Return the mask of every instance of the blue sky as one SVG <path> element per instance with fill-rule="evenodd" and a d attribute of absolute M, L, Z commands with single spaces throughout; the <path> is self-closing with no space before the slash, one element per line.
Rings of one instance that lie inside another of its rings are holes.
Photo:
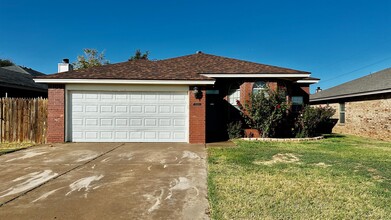
<path fill-rule="evenodd" d="M 82 53 L 82 48 L 95 48 L 100 51 L 105 50 L 106 58 L 112 63 L 125 61 L 138 49 L 150 51 L 150 59 L 162 59 L 190 54 L 200 50 L 207 53 L 313 72 L 312 76 L 322 79 L 320 84 L 312 86 L 311 92 L 318 86 L 328 88 L 391 66 L 391 1 L 383 0 L 362 1 L 358 0 L 320 0 L 218 1 L 191 0 L 174 1 L 170 0 L 130 1 L 39 1 L 0 0 L 0 58 L 9 59 L 20 65 L 26 66 L 47 73 L 57 72 L 57 63 L 67 57 L 73 62 Z"/>

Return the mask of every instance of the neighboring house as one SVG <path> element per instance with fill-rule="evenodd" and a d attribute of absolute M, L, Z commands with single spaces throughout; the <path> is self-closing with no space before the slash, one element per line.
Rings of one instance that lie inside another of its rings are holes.
<path fill-rule="evenodd" d="M 5 67 L 0 67 L 0 97 L 17 97 L 21 98 L 40 97 L 47 97 L 47 85 L 39 84 L 34 82 L 33 77 L 44 76 L 45 74 L 39 72 L 25 67 L 21 67 L 16 65 Z"/>
<path fill-rule="evenodd" d="M 287 87 L 287 98 L 291 99 L 297 106 L 309 101 L 309 85 L 319 80 L 315 78 L 310 78 L 310 73 L 306 72 L 206 54 L 198 52 L 196 54 L 156 61 L 136 60 L 79 70 L 70 71 L 44 76 L 34 80 L 39 83 L 45 83 L 49 84 L 48 142 L 55 142 L 71 141 L 76 142 L 179 142 L 202 143 L 227 139 L 226 124 L 234 119 L 238 113 L 236 106 L 236 99 L 245 102 L 253 91 L 265 90 L 267 86 L 271 88 L 282 86 Z"/>
<path fill-rule="evenodd" d="M 334 118 L 340 119 L 339 120 L 338 124 L 334 127 L 333 132 L 346 134 L 351 134 L 387 140 L 391 140 L 391 68 L 389 68 L 363 77 L 340 85 L 317 93 L 310 96 L 310 101 L 311 105 L 329 105 L 337 110 Z"/>

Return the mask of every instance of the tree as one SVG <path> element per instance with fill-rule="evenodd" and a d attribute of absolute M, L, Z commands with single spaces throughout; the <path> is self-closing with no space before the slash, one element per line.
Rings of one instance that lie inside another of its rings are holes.
<path fill-rule="evenodd" d="M 143 55 L 139 48 L 135 51 L 135 55 L 130 57 L 128 60 L 130 61 L 135 60 L 148 60 L 149 51 L 146 51 Z"/>
<path fill-rule="evenodd" d="M 14 65 L 13 62 L 7 59 L 0 59 L 0 67 L 3 67 L 10 66 Z"/>
<path fill-rule="evenodd" d="M 87 49 L 83 49 L 84 55 L 81 55 L 77 56 L 77 61 L 73 63 L 74 68 L 77 69 L 84 69 L 96 66 L 100 66 L 104 65 L 109 64 L 109 62 L 105 57 L 104 52 L 103 50 L 100 54 L 96 49 L 92 49 L 86 48 Z"/>

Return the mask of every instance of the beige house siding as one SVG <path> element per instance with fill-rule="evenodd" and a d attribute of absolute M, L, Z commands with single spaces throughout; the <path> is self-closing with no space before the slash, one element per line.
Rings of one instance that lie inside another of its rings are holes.
<path fill-rule="evenodd" d="M 330 106 L 337 110 L 333 118 L 339 119 L 340 111 L 340 107 L 339 103 L 345 102 L 345 124 L 338 123 L 333 129 L 334 133 L 350 134 L 373 138 L 378 139 L 391 141 L 391 94 L 387 94 L 385 95 L 372 96 L 364 98 L 362 97 L 347 100 L 335 101 L 328 103 L 329 107 Z M 320 104 L 313 104 L 315 106 L 319 106 Z M 320 105 L 325 106 L 326 104 L 322 104 Z"/>

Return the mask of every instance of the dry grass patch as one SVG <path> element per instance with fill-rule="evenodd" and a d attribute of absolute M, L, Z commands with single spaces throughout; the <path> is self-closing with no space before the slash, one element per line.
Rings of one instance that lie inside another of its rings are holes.
<path fill-rule="evenodd" d="M 299 156 L 291 153 L 279 153 L 275 155 L 273 155 L 272 160 L 264 161 L 255 161 L 252 163 L 259 165 L 263 164 L 264 165 L 272 165 L 278 163 L 297 163 L 300 161 Z"/>
<path fill-rule="evenodd" d="M 16 151 L 18 150 L 27 148 L 33 146 L 34 144 L 30 142 L 23 142 L 19 143 L 15 142 L 2 142 L 4 143 L 0 143 L 0 155 Z"/>

